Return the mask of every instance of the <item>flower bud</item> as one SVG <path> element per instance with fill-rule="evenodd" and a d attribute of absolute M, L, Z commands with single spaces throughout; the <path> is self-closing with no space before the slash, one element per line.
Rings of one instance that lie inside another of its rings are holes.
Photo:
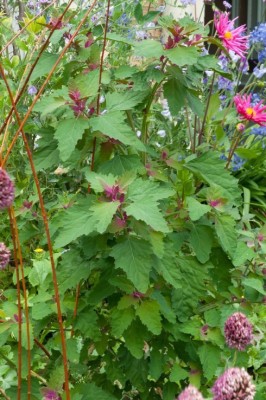
<path fill-rule="evenodd" d="M 224 328 L 224 332 L 227 345 L 231 348 L 234 348 L 242 351 L 252 342 L 253 338 L 253 333 L 252 335 L 253 328 L 251 324 L 248 320 L 245 315 L 239 312 L 233 314 L 226 320 Z"/>
<path fill-rule="evenodd" d="M 1 168 L 0 169 L 0 210 L 11 206 L 14 200 L 14 185 L 6 171 Z"/>
<path fill-rule="evenodd" d="M 8 264 L 10 260 L 11 251 L 7 248 L 3 242 L 0 242 L 0 270 L 1 270 L 5 269 Z"/>
<path fill-rule="evenodd" d="M 176 400 L 204 400 L 203 396 L 202 395 L 197 388 L 192 385 L 190 385 L 182 391 Z"/>

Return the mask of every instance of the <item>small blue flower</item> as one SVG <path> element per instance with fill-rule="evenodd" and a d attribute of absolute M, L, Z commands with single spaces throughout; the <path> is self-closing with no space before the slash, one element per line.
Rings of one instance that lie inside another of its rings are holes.
<path fill-rule="evenodd" d="M 253 73 L 256 77 L 257 78 L 259 79 L 263 77 L 266 73 L 266 66 L 265 68 L 262 64 L 260 67 L 255 67 L 253 71 Z"/>
<path fill-rule="evenodd" d="M 260 25 L 254 28 L 250 35 L 250 43 L 256 45 L 254 44 L 260 45 L 264 47 L 266 47 L 266 23 L 261 23 Z"/>
<path fill-rule="evenodd" d="M 266 49 L 261 49 L 263 50 L 259 51 L 258 56 L 258 60 L 261 64 L 262 63 L 266 61 Z"/>
<path fill-rule="evenodd" d="M 266 137 L 266 126 L 259 126 L 261 127 L 254 128 L 250 131 L 250 135 L 251 134 L 258 136 Z"/>
<path fill-rule="evenodd" d="M 33 86 L 29 86 L 28 90 L 28 94 L 32 96 L 34 96 L 38 91 L 36 87 L 32 85 Z"/>
<path fill-rule="evenodd" d="M 226 1 L 223 1 L 223 4 L 226 9 L 231 9 L 232 7 L 232 5 Z"/>
<path fill-rule="evenodd" d="M 196 0 L 180 0 L 183 6 L 191 5 L 195 5 L 196 4 Z"/>

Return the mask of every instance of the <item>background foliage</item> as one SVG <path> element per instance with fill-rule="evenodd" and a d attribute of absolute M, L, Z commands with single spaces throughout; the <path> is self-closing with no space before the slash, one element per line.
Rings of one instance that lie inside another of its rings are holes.
<path fill-rule="evenodd" d="M 229 90 L 219 87 L 221 77 L 237 84 L 241 81 L 239 62 L 228 58 L 228 71 L 224 70 L 218 57 L 224 49 L 216 37 L 208 36 L 209 28 L 187 16 L 177 21 L 163 14 L 160 4 L 153 2 L 147 7 L 135 2 L 105 4 L 71 0 L 71 5 L 46 2 L 24 3 L 24 16 L 16 22 L 10 15 L 19 10 L 10 2 L 10 14 L 2 12 L 0 29 L 1 41 L 1 162 L 15 183 L 16 195 L 13 211 L 1 211 L 1 240 L 14 250 L 9 268 L 1 272 L 0 335 L 0 388 L 7 399 L 49 399 L 44 387 L 53 390 L 65 400 L 157 399 L 173 400 L 189 382 L 199 388 L 206 398 L 211 398 L 210 389 L 215 379 L 229 366 L 244 366 L 253 377 L 257 389 L 256 400 L 265 398 L 265 254 L 265 138 L 252 133 L 253 126 L 247 126 L 231 162 L 226 163 L 235 140 L 234 132 L 239 119 L 232 104 L 233 92 L 239 90 L 238 84 Z M 225 320 L 236 311 L 244 312 L 254 326 L 254 342 L 245 352 L 235 352 L 226 346 L 223 329 Z M 176 26 L 182 27 L 178 45 L 170 46 L 173 31 Z M 22 30 L 11 45 L 13 23 L 18 23 Z M 211 42 L 219 46 L 215 56 L 206 52 Z M 152 37 L 164 27 L 163 44 Z M 263 98 L 265 82 L 260 82 L 256 89 Z M 254 87 L 252 76 L 246 90 Z M 31 154 L 38 178 L 34 176 Z M 52 242 L 47 235 L 47 219 Z M 67 357 L 61 348 L 65 341 Z M 17 359 L 23 363 L 19 372 Z M 43 198 L 46 210 L 40 206 Z"/>

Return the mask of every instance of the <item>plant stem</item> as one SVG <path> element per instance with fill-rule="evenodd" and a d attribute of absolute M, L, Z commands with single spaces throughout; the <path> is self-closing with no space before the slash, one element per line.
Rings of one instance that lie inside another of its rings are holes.
<path fill-rule="evenodd" d="M 212 97 L 212 92 L 214 84 L 215 78 L 215 72 L 213 72 L 213 74 L 211 84 L 209 89 L 209 93 L 207 101 L 207 103 L 204 115 L 202 124 L 201 131 L 198 138 L 198 145 L 202 144 L 201 143 L 202 137 L 204 134 L 204 130 L 207 118 L 208 111 L 210 103 L 211 95 Z"/>

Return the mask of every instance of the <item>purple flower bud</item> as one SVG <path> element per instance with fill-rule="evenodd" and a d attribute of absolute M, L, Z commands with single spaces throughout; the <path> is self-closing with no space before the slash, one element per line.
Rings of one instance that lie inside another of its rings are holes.
<path fill-rule="evenodd" d="M 32 85 L 33 86 L 29 86 L 28 90 L 28 94 L 34 96 L 37 92 L 38 91 L 36 87 Z"/>
<path fill-rule="evenodd" d="M 197 388 L 192 385 L 190 385 L 182 391 L 176 400 L 204 400 L 203 396 L 202 395 L 198 390 Z"/>
<path fill-rule="evenodd" d="M 14 185 L 6 171 L 1 168 L 0 169 L 0 210 L 11 206 L 14 200 Z"/>
<path fill-rule="evenodd" d="M 224 332 L 227 345 L 231 348 L 234 348 L 242 351 L 252 342 L 253 338 L 253 327 L 244 314 L 238 312 L 233 314 L 226 320 L 224 328 Z"/>
<path fill-rule="evenodd" d="M 10 260 L 11 251 L 7 248 L 3 242 L 0 242 L 0 270 L 1 270 L 5 269 L 8 264 Z"/>
<path fill-rule="evenodd" d="M 47 388 L 42 388 L 41 390 L 43 395 L 43 399 L 46 400 L 61 400 L 61 396 L 55 391 L 51 389 Z"/>
<path fill-rule="evenodd" d="M 255 395 L 255 387 L 252 382 L 251 378 L 244 368 L 230 368 L 223 373 L 216 381 L 213 386 L 212 391 L 214 395 L 213 400 L 253 400 Z"/>

